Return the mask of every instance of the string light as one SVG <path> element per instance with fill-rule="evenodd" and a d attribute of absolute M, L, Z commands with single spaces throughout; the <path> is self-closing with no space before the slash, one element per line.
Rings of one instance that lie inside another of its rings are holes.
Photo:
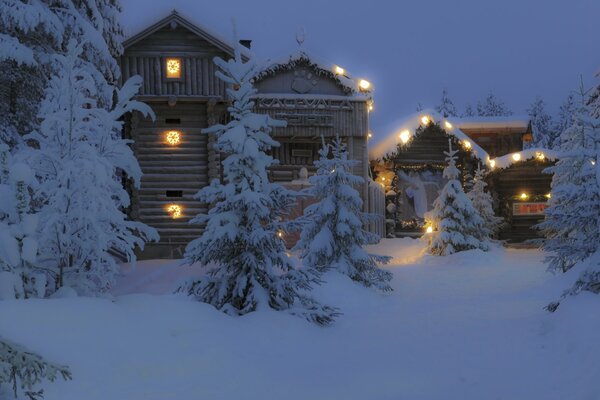
<path fill-rule="evenodd" d="M 369 131 L 367 136 L 369 139 L 373 137 L 373 134 L 370 132 Z"/>
<path fill-rule="evenodd" d="M 546 158 L 545 157 L 544 153 L 540 152 L 536 152 L 536 158 L 541 161 L 542 161 Z"/>
<path fill-rule="evenodd" d="M 335 66 L 334 70 L 337 75 L 344 75 L 345 73 L 345 72 L 344 68 L 343 68 L 339 66 Z"/>
<path fill-rule="evenodd" d="M 422 116 L 421 121 L 423 125 L 429 125 L 429 124 L 431 120 L 427 115 L 423 115 L 425 116 Z"/>
<path fill-rule="evenodd" d="M 489 160 L 490 168 L 493 169 L 495 168 L 496 162 L 495 160 Z"/>
<path fill-rule="evenodd" d="M 595 160 L 590 160 L 591 164 L 594 165 L 596 164 Z"/>
<path fill-rule="evenodd" d="M 445 126 L 447 129 L 451 129 L 453 128 L 452 124 L 448 121 L 445 121 Z"/>
<path fill-rule="evenodd" d="M 370 82 L 363 79 L 362 78 L 359 82 L 359 86 L 361 90 L 366 91 L 370 90 L 371 84 Z"/>
<path fill-rule="evenodd" d="M 432 226 L 428 226 L 426 229 L 426 233 L 431 234 L 433 232 L 433 228 Z"/>
<path fill-rule="evenodd" d="M 167 211 L 171 216 L 174 219 L 180 218 L 182 215 L 182 208 L 180 205 L 174 204 L 172 204 L 167 207 Z"/>
<path fill-rule="evenodd" d="M 549 199 L 552 197 L 551 193 L 548 193 L 544 196 Z"/>
<path fill-rule="evenodd" d="M 514 153 L 512 156 L 513 160 L 515 161 L 519 161 L 521 159 L 521 155 L 518 153 Z"/>
<path fill-rule="evenodd" d="M 520 198 L 522 200 L 527 200 L 529 197 L 530 196 L 526 193 L 521 193 Z"/>
<path fill-rule="evenodd" d="M 283 238 L 284 235 L 283 231 L 279 231 L 278 230 L 277 235 L 279 238 Z"/>
<path fill-rule="evenodd" d="M 411 135 L 409 131 L 405 129 L 406 130 L 401 131 L 401 132 L 399 135 L 399 137 L 402 143 L 405 144 L 410 140 L 410 137 Z"/>
<path fill-rule="evenodd" d="M 471 149 L 472 146 L 470 141 L 466 140 L 463 141 L 463 146 L 467 149 Z"/>

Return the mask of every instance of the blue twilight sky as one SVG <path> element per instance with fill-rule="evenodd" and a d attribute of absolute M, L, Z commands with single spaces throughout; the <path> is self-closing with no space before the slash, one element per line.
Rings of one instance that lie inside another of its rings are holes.
<path fill-rule="evenodd" d="M 240 38 L 253 39 L 253 52 L 261 59 L 278 58 L 297 49 L 295 38 L 299 26 L 307 31 L 304 47 L 313 54 L 345 68 L 354 76 L 370 80 L 375 86 L 375 110 L 372 115 L 371 126 L 376 136 L 381 137 L 397 120 L 414 111 L 419 101 L 427 108 L 438 104 L 442 87 L 446 88 L 461 113 L 467 103 L 474 104 L 491 90 L 517 114 L 522 114 L 537 94 L 546 101 L 550 112 L 555 112 L 569 91 L 578 87 L 580 75 L 588 86 L 596 83 L 594 73 L 600 70 L 600 0 L 363 0 L 302 0 L 171 0 L 167 1 L 121 0 L 123 5 L 123 21 L 127 36 L 136 33 L 176 9 L 184 16 L 225 38 L 231 38 L 231 19 L 235 18 Z"/>

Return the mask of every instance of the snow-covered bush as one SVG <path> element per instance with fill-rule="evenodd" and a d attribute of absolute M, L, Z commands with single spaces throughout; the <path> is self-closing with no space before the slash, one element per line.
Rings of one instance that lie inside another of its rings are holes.
<path fill-rule="evenodd" d="M 460 172 L 456 166 L 456 156 L 457 150 L 453 150 L 451 139 L 449 139 L 449 151 L 445 152 L 448 164 L 442 175 L 448 180 L 433 204 L 433 210 L 426 216 L 432 231 L 429 235 L 429 243 L 428 250 L 430 254 L 443 256 L 466 250 L 474 249 L 489 250 L 488 240 L 483 236 L 484 228 L 484 222 L 463 190 L 459 180 Z"/>
<path fill-rule="evenodd" d="M 38 297 L 44 297 L 46 280 L 44 274 L 35 271 L 37 260 L 37 250 L 38 246 L 37 233 L 38 224 L 37 215 L 31 212 L 30 189 L 35 180 L 31 169 L 25 164 L 14 160 L 8 149 L 7 145 L 0 143 L 0 205 L 0 299 L 6 299 Z"/>
<path fill-rule="evenodd" d="M 16 399 L 21 393 L 31 400 L 43 399 L 43 389 L 35 389 L 44 379 L 53 382 L 60 376 L 65 380 L 71 380 L 71 373 L 67 367 L 49 362 L 44 359 L 40 356 L 16 344 L 6 340 L 0 337 L 0 397 L 2 394 L 3 386 L 9 386 L 13 393 Z"/>
<path fill-rule="evenodd" d="M 378 235 L 366 231 L 364 227 L 370 216 L 362 211 L 363 202 L 356 187 L 364 183 L 364 178 L 352 174 L 352 168 L 359 162 L 348 159 L 346 147 L 338 136 L 331 145 L 323 143 L 323 147 L 319 150 L 320 159 L 315 161 L 317 173 L 309 178 L 311 186 L 302 192 L 314 198 L 317 202 L 307 207 L 301 220 L 304 224 L 300 238 L 294 249 L 299 251 L 305 267 L 322 272 L 332 269 L 348 276 L 353 280 L 367 286 L 386 291 L 392 290 L 388 282 L 392 279 L 391 272 L 378 268 L 377 263 L 387 263 L 391 257 L 371 254 L 364 250 L 363 246 L 377 243 L 380 239 Z"/>
<path fill-rule="evenodd" d="M 41 182 L 38 192 L 40 199 L 40 251 L 44 265 L 57 289 L 65 285 L 75 288 L 80 294 L 87 295 L 105 291 L 110 287 L 118 270 L 118 265 L 109 251 L 115 250 L 135 261 L 134 247 L 138 246 L 142 248 L 146 240 L 156 240 L 158 236 L 155 230 L 141 223 L 128 220 L 123 211 L 129 204 L 130 199 L 121 182 L 121 174 L 125 174 L 139 184 L 141 170 L 129 146 L 130 142 L 121 138 L 122 123 L 120 119 L 125 113 L 135 111 L 151 114 L 149 107 L 132 99 L 141 84 L 141 77 L 134 77 L 127 81 L 120 90 L 109 84 L 93 64 L 81 58 L 85 43 L 69 42 L 67 54 L 54 56 L 57 73 L 50 79 L 41 105 L 39 117 L 41 122 L 39 131 L 26 136 L 28 140 L 34 141 L 35 145 L 30 151 L 29 158 Z M 113 105 L 113 95 L 117 100 Z"/>
<path fill-rule="evenodd" d="M 509 116 L 512 115 L 512 111 L 505 105 L 505 103 L 498 99 L 494 94 L 490 92 L 485 99 L 477 103 L 477 112 L 478 116 L 487 117 Z"/>
<path fill-rule="evenodd" d="M 238 44 L 235 50 L 235 58 L 226 62 L 220 58 L 213 60 L 220 70 L 216 75 L 232 87 L 226 91 L 233 102 L 229 109 L 233 120 L 226 125 L 217 124 L 203 131 L 208 134 L 216 134 L 215 149 L 227 155 L 223 161 L 224 183 L 214 180 L 211 185 L 200 190 L 195 197 L 199 200 L 214 205 L 207 214 L 199 214 L 190 223 L 206 225 L 203 235 L 189 243 L 185 252 L 185 258 L 189 263 L 216 264 L 205 276 L 179 289 L 229 314 L 242 315 L 266 307 L 299 315 L 319 324 L 326 324 L 332 321 L 336 313 L 334 309 L 319 304 L 305 293 L 318 278 L 308 270 L 295 269 L 286 251 L 285 244 L 281 237 L 284 226 L 282 220 L 295 203 L 295 194 L 277 184 L 268 182 L 267 168 L 276 161 L 265 153 L 279 144 L 269 136 L 272 127 L 286 125 L 285 121 L 272 120 L 268 115 L 260 115 L 252 112 L 254 104 L 250 99 L 256 92 L 252 85 L 252 79 L 258 71 L 254 61 L 243 62 Z"/>
<path fill-rule="evenodd" d="M 481 232 L 482 237 L 488 239 L 492 237 L 496 234 L 502 223 L 502 218 L 495 215 L 493 208 L 493 200 L 491 194 L 484 189 L 488 185 L 485 181 L 485 171 L 478 166 L 473 182 L 471 190 L 466 194 L 471 201 L 473 206 L 483 220 L 484 223 Z"/>

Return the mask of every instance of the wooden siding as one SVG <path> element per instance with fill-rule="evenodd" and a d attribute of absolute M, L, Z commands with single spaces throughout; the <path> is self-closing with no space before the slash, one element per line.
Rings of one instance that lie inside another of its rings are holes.
<path fill-rule="evenodd" d="M 284 128 L 278 127 L 273 130 L 273 136 L 282 137 L 301 137 L 318 138 L 322 135 L 326 137 L 334 137 L 337 133 L 342 137 L 352 136 L 357 137 L 366 137 L 368 133 L 369 119 L 367 103 L 363 101 L 333 100 L 319 99 L 293 99 L 265 98 L 261 97 L 256 100 L 255 112 L 263 114 L 267 114 L 274 118 L 287 121 L 289 125 Z"/>
<path fill-rule="evenodd" d="M 123 81 L 134 75 L 142 75 L 143 83 L 139 95 L 144 96 L 174 96 L 213 97 L 224 98 L 226 84 L 215 76 L 216 67 L 213 62 L 214 57 L 230 58 L 227 54 L 217 49 L 207 41 L 182 27 L 175 28 L 165 27 L 127 48 L 121 59 L 121 64 Z M 182 61 L 182 76 L 178 79 L 167 79 L 165 71 L 165 59 L 169 57 L 179 57 Z"/>
<path fill-rule="evenodd" d="M 308 97 L 315 94 L 326 95 L 337 95 L 344 96 L 345 93 L 342 87 L 336 82 L 328 77 L 318 75 L 318 71 L 306 65 L 299 65 L 292 71 L 284 71 L 272 76 L 266 77 L 256 83 L 257 90 L 261 93 L 298 93 L 298 90 Z"/>
<path fill-rule="evenodd" d="M 201 133 L 201 129 L 207 126 L 206 103 L 179 103 L 172 107 L 164 103 L 150 103 L 157 117 L 155 123 L 148 119 L 141 120 L 134 124 L 132 135 L 135 141 L 134 150 L 144 174 L 142 178 L 140 189 L 136 192 L 137 206 L 136 213 L 139 220 L 157 229 L 161 237 L 160 244 L 185 245 L 202 232 L 202 227 L 188 223 L 190 219 L 199 213 L 208 211 L 206 205 L 192 199 L 199 189 L 208 184 L 208 135 Z M 176 130 L 181 132 L 181 144 L 172 147 L 165 143 L 165 131 Z M 170 204 L 177 204 L 183 207 L 183 217 L 174 220 L 165 209 Z M 182 197 L 167 197 L 167 191 L 181 191 Z M 167 123 L 167 119 L 179 120 L 179 123 Z"/>
<path fill-rule="evenodd" d="M 540 233 L 531 227 L 544 220 L 544 216 L 513 216 L 512 209 L 513 203 L 518 202 L 512 198 L 526 192 L 531 197 L 537 196 L 542 197 L 551 191 L 552 175 L 542 172 L 552 163 L 533 160 L 525 162 L 516 164 L 508 168 L 491 173 L 488 177 L 489 189 L 494 194 L 494 206 L 496 214 L 504 218 L 506 223 L 500 234 L 501 239 L 517 242 L 540 237 Z"/>

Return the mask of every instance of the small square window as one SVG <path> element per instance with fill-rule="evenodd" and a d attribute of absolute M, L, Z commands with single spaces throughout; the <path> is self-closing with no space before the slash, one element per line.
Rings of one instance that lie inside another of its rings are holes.
<path fill-rule="evenodd" d="M 182 58 L 170 58 L 166 58 L 165 63 L 166 71 L 166 75 L 167 79 L 180 79 L 182 72 Z"/>

